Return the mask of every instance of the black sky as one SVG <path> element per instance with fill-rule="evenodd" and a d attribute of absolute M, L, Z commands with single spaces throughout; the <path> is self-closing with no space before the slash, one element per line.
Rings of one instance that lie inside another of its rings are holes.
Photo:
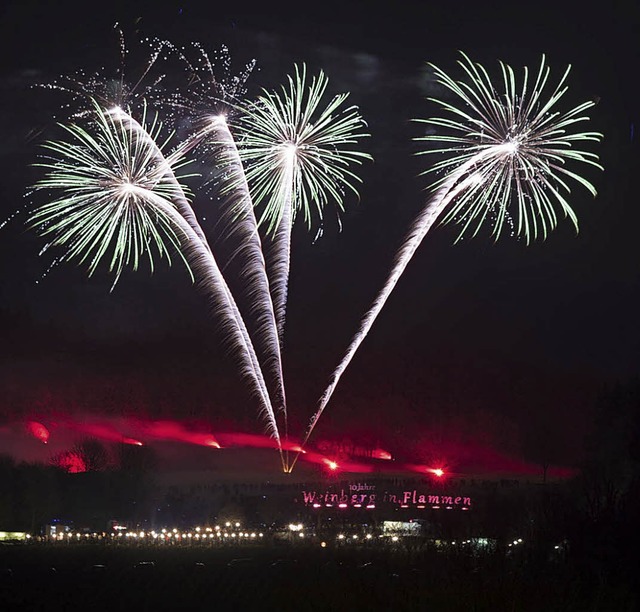
<path fill-rule="evenodd" d="M 640 51 L 640 10 L 635 2 L 596 5 L 574 2 L 486 3 L 466 2 L 410 3 L 343 2 L 262 4 L 198 2 L 79 3 L 5 2 L 2 17 L 2 117 L 0 204 L 5 218 L 20 206 L 25 188 L 38 174 L 28 166 L 37 156 L 33 132 L 50 123 L 51 101 L 27 86 L 79 68 L 95 69 L 117 60 L 116 20 L 134 42 L 136 34 L 171 38 L 179 44 L 198 39 L 210 50 L 226 43 L 239 64 L 256 57 L 259 69 L 251 78 L 250 92 L 280 83 L 296 61 L 326 70 L 335 91 L 349 90 L 369 124 L 374 163 L 364 168 L 360 203 L 349 201 L 340 234 L 329 216 L 324 238 L 315 243 L 301 225 L 295 231 L 284 359 L 290 407 L 299 428 L 303 426 L 364 312 L 384 280 L 395 250 L 425 198 L 424 160 L 413 157 L 419 127 L 409 119 L 427 116 L 425 60 L 453 70 L 458 49 L 495 70 L 500 59 L 516 67 L 536 64 L 545 52 L 557 80 L 568 63 L 573 65 L 567 104 L 596 98 L 592 126 L 606 135 L 599 151 L 606 172 L 590 174 L 600 193 L 595 200 L 578 188 L 571 199 L 581 222 L 577 238 L 566 223 L 545 242 L 529 246 L 510 238 L 495 245 L 487 236 L 453 246 L 455 228 L 441 227 L 428 236 L 343 379 L 325 416 L 324 435 L 345 431 L 399 438 L 426 435 L 434 428 L 461 428 L 460 421 L 513 424 L 521 452 L 528 453 L 530 432 L 555 431 L 559 460 L 574 462 L 598 393 L 608 384 L 637 377 L 640 337 L 638 326 L 640 249 L 636 236 L 640 218 L 637 195 Z M 180 269 L 127 275 L 112 294 L 106 273 L 91 279 L 74 267 L 57 268 L 37 283 L 50 260 L 36 256 L 42 243 L 24 228 L 22 216 L 0 231 L 0 333 L 0 376 L 7 415 L 55 404 L 58 409 L 98 410 L 117 404 L 181 415 L 199 412 L 258 431 L 255 408 L 223 353 L 206 308 Z M 489 425 L 499 445 L 509 443 L 499 426 Z"/>

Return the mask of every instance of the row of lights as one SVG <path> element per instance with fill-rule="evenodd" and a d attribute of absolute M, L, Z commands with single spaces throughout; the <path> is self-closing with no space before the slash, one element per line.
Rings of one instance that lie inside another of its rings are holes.
<path fill-rule="evenodd" d="M 119 530 L 118 532 L 109 534 L 93 532 L 89 533 L 67 532 L 52 536 L 52 540 L 62 541 L 66 539 L 69 541 L 74 538 L 77 540 L 86 539 L 103 539 L 107 537 L 114 538 L 136 539 L 172 540 L 199 540 L 204 541 L 215 538 L 243 538 L 252 539 L 265 537 L 262 532 L 231 532 L 231 533 L 219 531 L 207 533 L 179 532 L 176 530 L 171 531 L 163 530 L 159 533 L 154 531 L 148 532 L 143 531 L 137 532 L 126 532 Z M 32 538 L 28 534 L 27 539 Z"/>
<path fill-rule="evenodd" d="M 222 528 L 219 524 L 212 527 L 195 527 L 195 529 L 183 532 L 176 528 L 170 529 L 163 528 L 159 531 L 130 531 L 123 525 L 114 525 L 112 533 L 108 534 L 104 532 L 83 533 L 70 531 L 53 535 L 50 539 L 60 541 L 73 539 L 80 540 L 81 538 L 88 539 L 121 538 L 139 540 L 149 539 L 158 540 L 195 540 L 204 541 L 216 538 L 221 539 L 253 539 L 265 537 L 262 532 L 235 531 L 242 526 L 239 522 L 233 522 L 227 521 Z M 235 530 L 230 532 L 231 527 Z"/>
<path fill-rule="evenodd" d="M 119 532 L 117 536 L 121 537 L 138 538 L 142 539 L 149 537 L 156 539 L 190 539 L 202 540 L 211 539 L 215 537 L 220 538 L 255 538 L 257 537 L 262 538 L 264 534 L 262 532 L 258 533 L 252 532 L 223 532 L 219 531 L 207 533 L 179 532 L 177 530 L 169 531 L 163 530 L 160 534 L 154 531 L 147 533 L 143 531 L 139 532 L 126 532 L 128 533 Z M 115 537 L 114 533 L 111 537 Z"/>
<path fill-rule="evenodd" d="M 206 533 L 180 532 L 177 529 L 169 530 L 164 529 L 159 533 L 155 531 L 147 532 L 143 531 L 137 532 L 124 532 L 120 530 L 116 533 L 109 534 L 111 538 L 120 538 L 142 540 L 148 538 L 164 540 L 193 540 L 193 539 L 205 541 L 214 538 L 243 538 L 247 539 L 264 538 L 263 532 L 234 532 L 230 533 L 218 531 Z M 85 539 L 103 539 L 107 535 L 103 533 L 90 533 L 66 532 L 53 538 L 61 541 L 65 538 L 69 540 L 75 538 L 76 540 Z M 350 540 L 355 541 L 361 539 L 357 534 L 348 537 L 344 534 L 338 534 L 337 539 L 341 541 L 346 540 Z M 305 536 L 301 525 L 294 525 L 295 529 L 291 529 L 291 531 L 297 533 L 300 538 L 304 538 Z M 367 534 L 361 538 L 366 541 L 372 540 L 374 536 L 371 534 Z M 398 541 L 398 536 L 393 535 L 390 539 L 394 542 Z M 389 536 L 380 535 L 379 538 L 384 538 Z"/>
<path fill-rule="evenodd" d="M 175 528 L 171 530 L 163 529 L 159 532 L 153 531 L 147 532 L 143 530 L 139 532 L 124 532 L 124 527 L 115 527 L 117 533 L 110 533 L 111 538 L 120 538 L 142 540 L 148 538 L 164 540 L 197 540 L 204 541 L 215 538 L 232 539 L 253 539 L 265 537 L 262 532 L 235 532 L 228 533 L 217 526 L 213 528 L 208 527 L 203 530 L 197 526 L 194 532 L 181 532 Z M 62 541 L 66 538 L 69 542 L 74 538 L 78 541 L 82 539 L 104 539 L 108 535 L 104 533 L 82 533 L 69 531 L 52 537 L 53 540 Z M 338 534 L 336 539 L 341 542 L 364 540 L 369 541 L 375 537 L 371 534 L 367 534 L 362 537 L 356 534 L 349 536 L 342 534 Z M 301 538 L 305 537 L 302 524 L 289 524 L 289 530 Z M 387 538 L 393 542 L 399 542 L 399 535 L 379 535 L 378 538 Z M 508 548 L 523 544 L 523 539 L 519 538 L 508 544 Z M 471 544 L 473 540 L 464 540 L 459 543 L 463 545 Z M 321 540 L 320 547 L 325 548 L 328 544 Z M 559 550 L 562 546 L 555 545 L 554 549 Z M 451 541 L 451 545 L 455 546 L 457 541 Z M 31 535 L 27 534 L 26 538 L 31 539 Z M 227 527 L 232 525 L 228 522 Z M 241 525 L 236 522 L 236 526 Z"/>
<path fill-rule="evenodd" d="M 293 533 L 297 533 L 300 538 L 304 538 L 305 536 L 303 531 L 304 527 L 302 523 L 293 524 L 293 523 L 288 526 L 290 531 Z M 337 534 L 337 540 L 342 541 L 356 541 L 360 539 L 360 535 L 354 534 L 348 537 L 344 534 Z M 372 540 L 374 536 L 371 534 L 367 534 L 362 537 L 363 540 L 368 541 Z M 393 534 L 390 539 L 394 542 L 398 542 L 399 537 Z M 326 547 L 326 541 L 321 541 L 321 547 Z M 384 535 L 379 535 L 378 538 L 385 538 L 390 536 Z"/>
<path fill-rule="evenodd" d="M 358 540 L 359 536 L 356 534 L 353 535 L 349 538 L 344 534 L 339 534 L 337 537 L 338 540 L 348 540 L 348 539 L 354 540 Z M 365 540 L 370 540 L 374 537 L 370 534 L 366 534 L 364 537 Z M 385 537 L 383 536 L 378 536 L 381 537 Z"/>
<path fill-rule="evenodd" d="M 202 527 L 195 527 L 194 531 L 198 533 L 203 531 L 208 532 L 218 531 L 222 529 L 218 524 L 213 527 L 200 528 Z M 238 522 L 233 523 L 231 522 L 226 522 L 224 527 L 229 528 L 233 526 L 238 528 L 242 525 Z M 125 531 L 128 529 L 126 526 L 118 525 L 114 525 L 113 529 L 117 531 Z M 171 530 L 173 533 L 177 533 L 179 529 L 175 528 Z M 161 532 L 166 534 L 168 530 L 163 528 Z"/>

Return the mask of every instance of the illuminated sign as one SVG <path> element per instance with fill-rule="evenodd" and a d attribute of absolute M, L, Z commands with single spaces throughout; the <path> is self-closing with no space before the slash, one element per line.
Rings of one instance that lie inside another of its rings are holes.
<path fill-rule="evenodd" d="M 439 492 L 435 493 L 414 488 L 409 489 L 377 491 L 375 485 L 358 483 L 343 486 L 339 489 L 335 488 L 329 488 L 325 490 L 302 490 L 302 501 L 305 506 L 316 508 L 326 507 L 349 508 L 360 508 L 373 509 L 377 507 L 388 507 L 420 509 L 435 508 L 470 510 L 472 502 L 469 496 L 446 494 Z"/>

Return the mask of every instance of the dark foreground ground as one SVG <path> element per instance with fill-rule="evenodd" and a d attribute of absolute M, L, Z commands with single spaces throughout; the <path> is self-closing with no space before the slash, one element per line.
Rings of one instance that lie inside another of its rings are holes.
<path fill-rule="evenodd" d="M 563 560 L 537 560 L 525 551 L 515 555 L 498 552 L 477 554 L 462 550 L 445 552 L 417 546 L 399 546 L 321 547 L 316 543 L 304 546 L 248 546 L 228 548 L 106 546 L 102 545 L 24 545 L 0 546 L 0 609 L 4 611 L 122 610 L 141 611 L 182 610 L 373 611 L 510 611 L 578 612 L 601 611 L 631 612 L 637 609 L 629 587 L 585 566 L 579 570 Z"/>

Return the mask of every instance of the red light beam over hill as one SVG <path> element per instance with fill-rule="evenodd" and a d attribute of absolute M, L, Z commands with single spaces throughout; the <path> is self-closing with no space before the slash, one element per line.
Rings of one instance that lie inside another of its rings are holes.
<path fill-rule="evenodd" d="M 172 441 L 211 447 L 218 449 L 222 447 L 215 436 L 208 432 L 196 432 L 190 431 L 180 422 L 162 420 L 164 421 L 155 421 L 143 422 L 141 425 L 141 431 L 144 437 L 148 438 L 155 441 Z"/>
<path fill-rule="evenodd" d="M 124 435 L 112 425 L 107 423 L 97 423 L 79 422 L 71 421 L 70 428 L 84 435 L 108 442 L 118 442 L 133 445 L 142 446 L 143 444 L 140 440 Z"/>
<path fill-rule="evenodd" d="M 47 444 L 50 437 L 50 433 L 48 429 L 41 423 L 37 421 L 27 421 L 25 425 L 27 431 L 31 435 L 40 441 L 44 444 Z"/>

